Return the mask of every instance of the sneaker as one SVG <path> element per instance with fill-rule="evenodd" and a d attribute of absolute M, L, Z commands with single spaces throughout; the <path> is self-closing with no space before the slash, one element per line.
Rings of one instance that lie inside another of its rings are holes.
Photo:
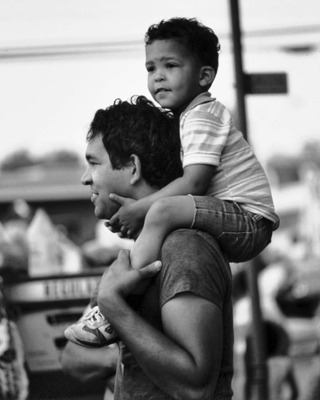
<path fill-rule="evenodd" d="M 100 312 L 98 306 L 96 306 L 87 314 L 81 319 L 77 322 L 67 328 L 64 333 L 65 337 L 70 341 L 76 344 L 86 347 L 98 347 L 107 346 L 119 340 L 119 339 L 115 332 L 109 323 Z"/>

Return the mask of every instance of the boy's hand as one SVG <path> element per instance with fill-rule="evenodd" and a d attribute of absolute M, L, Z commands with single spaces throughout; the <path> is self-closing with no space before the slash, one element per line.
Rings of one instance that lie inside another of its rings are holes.
<path fill-rule="evenodd" d="M 136 200 L 129 198 L 122 197 L 118 195 L 114 194 L 110 194 L 110 198 L 121 206 L 118 211 L 108 222 L 107 226 L 110 230 L 114 232 L 118 232 L 120 237 L 135 238 L 138 233 L 141 229 L 143 225 L 144 217 L 140 215 L 139 208 L 136 204 Z"/>

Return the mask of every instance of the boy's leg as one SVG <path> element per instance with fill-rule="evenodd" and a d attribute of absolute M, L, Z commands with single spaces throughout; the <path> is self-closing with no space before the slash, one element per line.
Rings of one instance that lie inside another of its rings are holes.
<path fill-rule="evenodd" d="M 119 340 L 117 335 L 109 323 L 100 312 L 98 305 L 88 310 L 86 309 L 81 319 L 77 322 L 69 326 L 64 332 L 65 337 L 70 341 L 81 346 L 86 347 L 98 347 L 107 346 Z"/>
<path fill-rule="evenodd" d="M 141 233 L 135 243 L 130 253 L 132 269 L 139 269 L 148 264 L 157 260 L 162 244 L 167 235 L 175 229 L 186 228 L 190 228 L 193 221 L 195 209 L 193 200 L 191 196 L 172 196 L 174 197 L 163 198 L 154 203 L 147 214 L 142 232 Z"/>
<path fill-rule="evenodd" d="M 243 209 L 235 202 L 221 200 L 215 197 L 203 196 L 194 196 L 193 199 L 195 203 L 195 217 L 191 228 L 205 231 L 212 235 L 217 241 L 222 250 L 226 253 L 230 262 L 243 262 L 253 258 L 261 252 L 271 241 L 272 229 L 272 222 L 260 215 L 250 213 Z"/>
<path fill-rule="evenodd" d="M 177 196 L 162 199 L 154 203 L 147 214 L 142 232 L 141 232 L 130 253 L 131 260 L 131 264 L 134 269 L 139 269 L 156 260 L 160 251 L 163 242 L 167 235 L 172 231 L 179 228 L 190 227 L 194 217 L 194 202 L 191 196 Z M 66 329 L 65 334 L 67 339 L 77 344 L 87 347 L 97 347 L 110 344 L 116 341 L 117 337 L 111 326 L 100 312 L 97 306 L 92 311 L 85 315 L 83 319 Z M 140 294 L 144 292 L 149 282 L 146 282 L 144 286 L 135 294 Z"/>

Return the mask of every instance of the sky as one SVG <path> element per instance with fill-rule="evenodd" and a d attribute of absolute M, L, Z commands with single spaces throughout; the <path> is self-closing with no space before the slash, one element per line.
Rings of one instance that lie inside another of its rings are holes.
<path fill-rule="evenodd" d="M 0 162 L 9 154 L 19 149 L 26 149 L 36 156 L 54 150 L 63 149 L 74 150 L 82 156 L 85 150 L 85 134 L 96 110 L 107 107 L 118 97 L 125 100 L 136 94 L 148 95 L 144 62 L 144 34 L 149 25 L 174 16 L 195 17 L 215 30 L 220 39 L 222 47 L 219 72 L 211 92 L 233 112 L 236 106 L 229 0 L 203 0 L 199 2 L 184 0 L 154 2 L 143 0 L 118 0 L 113 2 L 105 0 L 0 0 Z M 320 0 L 272 0 L 261 2 L 253 0 L 239 0 L 241 25 L 243 32 L 243 64 L 246 73 L 283 72 L 287 74 L 289 92 L 284 95 L 246 95 L 248 127 L 248 138 L 263 163 L 274 154 L 297 154 L 306 141 L 320 140 L 320 122 L 318 94 L 320 90 Z"/>

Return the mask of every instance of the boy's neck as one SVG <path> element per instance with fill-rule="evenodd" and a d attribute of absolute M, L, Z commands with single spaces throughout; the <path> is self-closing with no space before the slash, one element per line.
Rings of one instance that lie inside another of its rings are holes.
<path fill-rule="evenodd" d="M 194 98 L 185 108 L 181 110 L 181 109 L 173 111 L 172 112 L 175 118 L 179 119 L 182 113 L 183 113 L 187 110 L 200 103 L 204 100 L 209 99 L 211 98 L 211 94 L 207 91 L 203 92 L 202 92 L 195 97 Z"/>

